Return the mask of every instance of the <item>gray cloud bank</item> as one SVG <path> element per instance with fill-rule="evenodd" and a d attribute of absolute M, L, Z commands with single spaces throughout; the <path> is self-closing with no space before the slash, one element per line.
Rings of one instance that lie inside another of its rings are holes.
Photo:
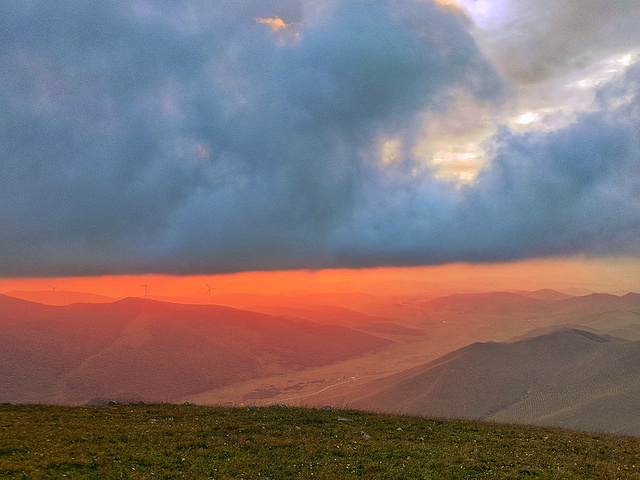
<path fill-rule="evenodd" d="M 640 254 L 640 71 L 637 67 L 599 91 L 599 110 L 581 115 L 574 124 L 557 132 L 516 134 L 504 129 L 493 141 L 493 160 L 474 186 L 459 188 L 435 178 L 412 158 L 411 147 L 421 132 L 423 114 L 446 108 L 451 89 L 466 89 L 480 102 L 499 102 L 503 89 L 502 81 L 479 51 L 463 20 L 424 1 L 328 1 L 323 9 L 295 0 L 260 2 L 154 2 L 119 0 L 103 3 L 62 1 L 0 4 L 0 245 L 0 276 L 85 275 L 116 273 L 212 273 L 244 270 L 434 264 L 456 261 L 497 261 L 565 254 Z M 406 150 L 401 160 L 385 165 L 378 160 L 380 140 L 401 137 Z M 277 15 L 291 25 L 276 32 L 255 19 Z"/>
<path fill-rule="evenodd" d="M 550 77 L 585 67 L 605 56 L 636 48 L 640 43 L 640 2 L 633 0 L 604 1 L 600 0 L 507 0 L 497 0 L 495 10 L 502 10 L 500 19 L 494 20 L 491 47 L 499 62 L 501 71 L 518 82 L 537 83 Z"/>

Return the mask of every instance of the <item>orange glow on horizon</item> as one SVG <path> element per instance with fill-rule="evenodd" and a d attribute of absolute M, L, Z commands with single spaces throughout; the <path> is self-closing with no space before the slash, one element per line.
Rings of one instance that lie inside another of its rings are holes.
<path fill-rule="evenodd" d="M 640 280 L 637 275 L 640 261 L 632 259 L 600 260 L 572 259 L 568 260 L 537 260 L 500 264 L 454 264 L 424 267 L 385 267 L 366 269 L 277 271 L 271 272 L 253 272 L 219 275 L 174 276 L 153 274 L 87 277 L 37 278 L 0 278 L 0 294 L 14 290 L 43 291 L 51 290 L 84 292 L 118 298 L 141 296 L 145 294 L 144 283 L 148 284 L 150 295 L 172 297 L 207 295 L 207 283 L 212 289 L 212 294 L 247 293 L 267 295 L 301 292 L 335 293 L 356 292 L 384 295 L 404 295 L 439 296 L 451 293 L 499 290 L 534 290 L 542 288 L 553 288 L 570 293 L 579 289 L 615 293 L 640 290 Z"/>

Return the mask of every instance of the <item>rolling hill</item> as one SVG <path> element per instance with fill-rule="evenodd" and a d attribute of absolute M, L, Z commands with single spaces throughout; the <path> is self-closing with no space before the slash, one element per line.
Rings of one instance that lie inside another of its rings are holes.
<path fill-rule="evenodd" d="M 534 292 L 495 292 L 464 294 L 454 294 L 434 299 L 423 303 L 422 306 L 425 310 L 442 312 L 507 314 L 511 315 L 524 312 L 546 314 L 563 314 L 580 315 L 600 313 L 605 311 L 634 309 L 640 311 L 640 294 L 631 293 L 621 296 L 603 293 L 596 293 L 583 296 L 568 296 L 552 290 L 539 290 Z"/>
<path fill-rule="evenodd" d="M 513 423 L 556 426 L 640 436 L 640 342 L 634 342 L 577 329 L 562 328 L 556 331 L 533 338 L 510 343 L 476 343 L 455 351 L 427 364 L 362 385 L 347 397 L 352 407 L 380 411 L 449 418 L 479 419 Z"/>
<path fill-rule="evenodd" d="M 134 298 L 103 304 L 74 304 L 67 306 L 42 305 L 6 296 L 0 296 L 0 402 L 30 402 L 79 404 L 102 398 L 164 401 L 250 378 L 337 362 L 378 350 L 393 342 L 341 326 L 321 325 L 303 320 L 278 317 L 213 305 L 184 305 Z"/>
<path fill-rule="evenodd" d="M 546 298 L 536 298 L 518 293 L 506 292 L 489 292 L 487 293 L 459 294 L 454 294 L 447 296 L 434 299 L 424 303 L 423 307 L 430 311 L 444 311 L 469 314 L 485 313 L 498 314 L 511 314 L 523 312 L 540 311 L 548 312 L 557 300 L 550 300 Z"/>
<path fill-rule="evenodd" d="M 5 295 L 33 302 L 51 305 L 68 305 L 74 303 L 111 303 L 119 299 L 103 295 L 65 290 L 31 291 L 14 290 L 5 293 Z"/>

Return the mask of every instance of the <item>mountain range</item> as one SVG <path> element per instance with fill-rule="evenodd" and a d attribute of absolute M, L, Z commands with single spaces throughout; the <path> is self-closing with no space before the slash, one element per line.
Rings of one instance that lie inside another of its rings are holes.
<path fill-rule="evenodd" d="M 640 295 L 593 294 L 574 297 L 550 290 L 531 292 L 497 292 L 451 295 L 438 298 L 380 298 L 365 294 L 226 295 L 218 298 L 235 306 L 169 303 L 149 298 L 129 298 L 107 303 L 107 298 L 92 298 L 96 303 L 75 303 L 68 305 L 46 305 L 0 294 L 0 402 L 23 403 L 98 404 L 111 400 L 181 402 L 194 399 L 199 403 L 285 403 L 342 406 L 393 413 L 567 427 L 640 436 L 640 337 Z M 79 293 L 67 297 L 84 298 Z"/>

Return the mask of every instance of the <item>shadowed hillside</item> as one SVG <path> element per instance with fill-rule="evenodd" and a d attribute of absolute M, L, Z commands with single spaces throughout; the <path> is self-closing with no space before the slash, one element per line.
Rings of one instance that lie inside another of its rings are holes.
<path fill-rule="evenodd" d="M 377 350 L 392 342 L 344 327 L 320 325 L 308 321 L 282 318 L 220 306 L 170 304 L 137 298 L 131 298 L 108 304 L 77 304 L 61 307 L 42 305 L 0 295 L 0 402 L 84 403 L 96 397 L 165 400 L 255 377 L 332 363 Z"/>
<path fill-rule="evenodd" d="M 633 342 L 576 329 L 561 329 L 546 335 L 512 343 L 476 343 L 455 351 L 427 364 L 365 384 L 349 396 L 351 406 L 382 411 L 441 417 L 483 419 L 505 422 L 545 425 L 640 435 L 640 342 Z"/>

